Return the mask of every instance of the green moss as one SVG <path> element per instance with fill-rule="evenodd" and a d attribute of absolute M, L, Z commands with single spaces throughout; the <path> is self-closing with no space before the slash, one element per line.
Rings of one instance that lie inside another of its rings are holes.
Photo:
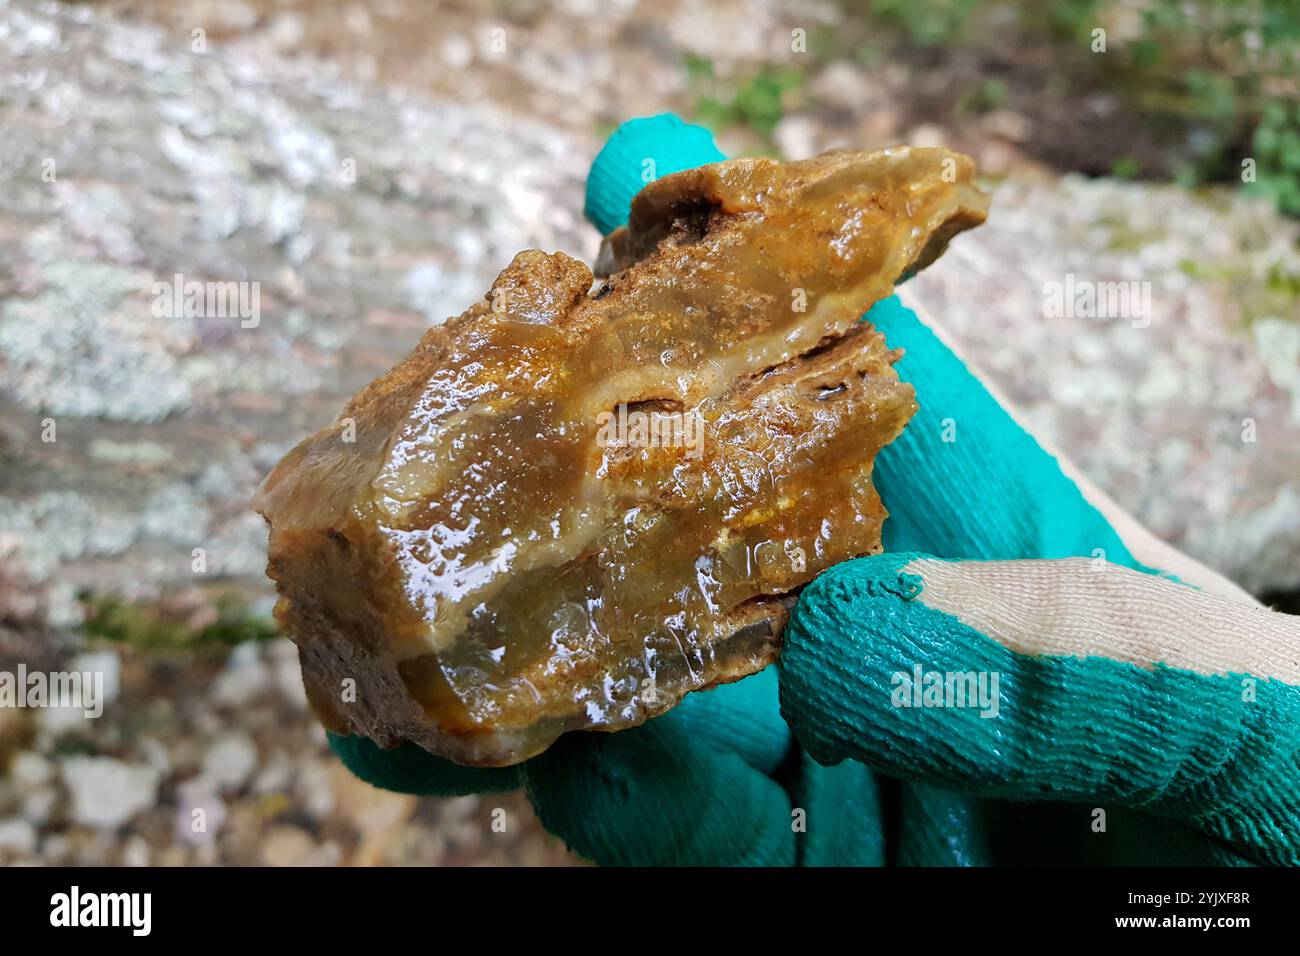
<path fill-rule="evenodd" d="M 56 739 L 50 752 L 50 756 L 54 758 L 80 756 L 96 756 L 99 752 L 97 747 L 93 741 L 86 738 L 73 735 L 63 735 Z"/>
<path fill-rule="evenodd" d="M 1099 218 L 1098 223 L 1109 230 L 1107 248 L 1117 252 L 1135 252 L 1162 238 L 1161 233 L 1148 229 L 1144 230 L 1135 228 L 1127 217 L 1112 215 L 1107 215 Z"/>
<path fill-rule="evenodd" d="M 190 625 L 183 615 L 161 603 L 127 603 L 116 597 L 84 597 L 87 608 L 84 630 L 87 635 L 152 650 L 190 648 L 208 645 L 233 645 L 252 640 L 269 640 L 279 633 L 272 620 L 252 614 L 247 604 L 233 594 L 225 593 L 214 599 L 218 619 L 198 629 Z"/>
<path fill-rule="evenodd" d="M 1240 307 L 1243 324 L 1247 326 L 1260 319 L 1277 318 L 1300 321 L 1300 272 L 1291 271 L 1275 263 L 1262 280 L 1247 261 L 1203 262 L 1185 260 L 1179 264 L 1180 271 L 1194 279 L 1225 283 L 1230 290 L 1231 297 Z"/>
<path fill-rule="evenodd" d="M 1115 161 L 1111 170 L 1111 175 L 1117 178 L 1131 179 L 1136 177 L 1140 171 L 1140 168 L 1137 160 L 1130 156 L 1125 156 Z"/>
<path fill-rule="evenodd" d="M 1266 281 L 1268 289 L 1290 300 L 1300 300 L 1300 272 L 1291 272 L 1284 269 L 1279 265 L 1274 265 L 1269 271 Z"/>

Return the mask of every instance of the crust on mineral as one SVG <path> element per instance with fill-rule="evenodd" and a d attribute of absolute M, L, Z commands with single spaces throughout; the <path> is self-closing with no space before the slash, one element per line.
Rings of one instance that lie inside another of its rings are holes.
<path fill-rule="evenodd" d="M 327 727 L 392 746 L 407 739 L 462 764 L 500 766 L 532 757 L 566 730 L 628 728 L 670 708 L 687 693 L 751 674 L 774 660 L 790 604 L 801 585 L 835 562 L 879 551 L 884 509 L 870 479 L 876 451 L 897 436 L 917 406 L 891 366 L 898 357 L 859 316 L 901 278 L 933 262 L 954 235 L 983 221 L 987 198 L 973 186 L 970 160 L 943 150 L 898 148 L 870 154 L 844 152 L 786 165 L 760 159 L 723 162 L 664 177 L 637 194 L 627 226 L 609 238 L 600 261 L 609 279 L 594 292 L 592 271 L 567 255 L 520 252 L 480 304 L 428 332 L 408 358 L 357 394 L 336 422 L 291 450 L 267 478 L 254 503 L 270 524 L 268 573 L 278 584 L 277 619 L 298 646 L 309 701 Z"/>

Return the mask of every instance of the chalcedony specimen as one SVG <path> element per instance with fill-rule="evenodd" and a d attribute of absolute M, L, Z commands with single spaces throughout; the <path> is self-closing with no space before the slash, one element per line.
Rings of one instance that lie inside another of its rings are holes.
<path fill-rule="evenodd" d="M 357 394 L 335 423 L 303 441 L 280 462 L 259 491 L 256 506 L 271 524 L 268 573 L 279 585 L 278 621 L 298 646 L 309 700 L 327 727 L 393 745 L 405 740 L 470 766 L 509 764 L 538 753 L 566 730 L 628 728 L 670 708 L 689 692 L 752 674 L 775 659 L 787 613 L 800 586 L 831 564 L 879 551 L 884 509 L 871 481 L 873 458 L 915 412 L 913 392 L 891 368 L 898 356 L 859 316 L 903 277 L 933 262 L 954 235 L 983 221 L 987 199 L 973 186 L 970 160 L 943 150 L 898 148 L 874 153 L 841 152 L 786 165 L 763 159 L 733 160 L 671 175 L 644 187 L 632 204 L 629 223 L 607 241 L 599 265 L 609 279 L 593 291 L 592 271 L 568 255 L 523 251 L 499 276 L 483 302 L 428 332 L 408 358 Z"/>

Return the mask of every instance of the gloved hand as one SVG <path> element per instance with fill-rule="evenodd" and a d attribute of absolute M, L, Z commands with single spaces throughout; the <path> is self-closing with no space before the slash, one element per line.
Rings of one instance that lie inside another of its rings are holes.
<path fill-rule="evenodd" d="M 866 315 L 905 356 L 895 368 L 916 387 L 921 411 L 876 461 L 875 480 L 891 515 L 884 525 L 885 554 L 837 565 L 806 587 L 785 634 L 779 668 L 687 698 L 671 712 L 631 731 L 566 735 L 544 754 L 518 767 L 490 771 L 460 768 L 409 745 L 384 752 L 365 739 L 332 737 L 331 744 L 353 772 L 377 786 L 413 793 L 450 795 L 525 787 L 544 825 L 584 856 L 602 864 L 982 864 L 1003 862 L 1202 863 L 1300 862 L 1300 625 L 1255 606 L 1240 590 L 1154 538 L 1033 439 L 917 313 L 891 296 Z M 597 158 L 588 181 L 587 216 L 605 234 L 622 223 L 647 168 L 660 175 L 723 158 L 706 132 L 664 115 L 620 126 Z M 1187 585 L 1155 576 L 1154 566 L 1173 572 Z"/>

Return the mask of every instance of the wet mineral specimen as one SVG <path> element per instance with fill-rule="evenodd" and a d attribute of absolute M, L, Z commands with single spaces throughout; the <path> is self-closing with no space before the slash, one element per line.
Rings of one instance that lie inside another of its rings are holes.
<path fill-rule="evenodd" d="M 843 152 L 785 166 L 768 160 L 734 160 L 672 175 L 650 184 L 634 200 L 628 226 L 611 235 L 600 260 L 608 281 L 592 292 L 592 271 L 567 255 L 522 251 L 500 275 L 482 304 L 428 332 L 407 360 L 359 392 L 333 425 L 306 439 L 277 465 L 255 501 L 271 526 L 269 572 L 280 590 L 277 618 L 299 648 L 309 699 L 327 727 L 392 745 L 406 739 L 465 765 L 509 764 L 537 754 L 566 730 L 628 728 L 670 708 L 689 692 L 754 673 L 775 659 L 789 606 L 801 585 L 837 561 L 878 551 L 885 510 L 871 482 L 873 458 L 902 428 L 915 409 L 913 394 L 890 367 L 898 356 L 859 315 L 900 279 L 934 261 L 954 235 L 983 221 L 987 199 L 973 186 L 970 160 L 943 150 L 898 148 L 870 154 Z"/>

